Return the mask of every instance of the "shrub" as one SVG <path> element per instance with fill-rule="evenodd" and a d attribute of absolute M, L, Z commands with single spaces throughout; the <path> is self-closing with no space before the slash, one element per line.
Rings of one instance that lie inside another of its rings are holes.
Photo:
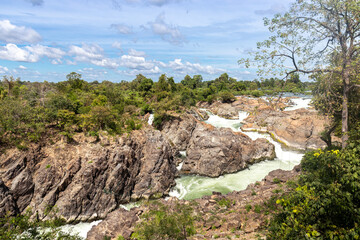
<path fill-rule="evenodd" d="M 269 235 L 269 239 L 307 239 L 311 238 L 328 239 L 356 239 L 360 238 L 360 196 L 359 192 L 360 188 L 360 147 L 356 147 L 343 150 L 328 150 L 324 151 L 320 150 L 306 153 L 302 161 L 301 166 L 304 172 L 300 178 L 298 187 L 287 195 L 277 200 L 280 210 L 271 221 Z"/>
<path fill-rule="evenodd" d="M 196 233 L 194 225 L 194 220 L 193 211 L 192 207 L 188 205 L 184 205 L 177 203 L 174 207 L 170 208 L 167 206 L 159 202 L 155 202 L 150 206 L 150 210 L 148 212 L 141 215 L 142 220 L 137 226 L 136 224 L 135 230 L 132 236 L 132 239 L 142 240 L 155 239 L 161 240 L 162 239 L 170 239 L 179 240 L 188 239 L 186 238 L 193 235 Z"/>

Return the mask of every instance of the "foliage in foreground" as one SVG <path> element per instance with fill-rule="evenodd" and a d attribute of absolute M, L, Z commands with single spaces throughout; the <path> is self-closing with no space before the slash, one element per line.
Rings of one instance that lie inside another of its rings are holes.
<path fill-rule="evenodd" d="M 287 195 L 277 200 L 280 210 L 271 221 L 268 238 L 271 239 L 360 239 L 360 144 L 350 143 L 348 148 L 343 150 L 319 150 L 306 153 L 302 161 L 301 165 L 303 172 L 299 180 L 299 186 Z"/>
<path fill-rule="evenodd" d="M 38 221 L 35 219 L 31 219 L 30 216 L 32 215 L 31 211 L 27 211 L 24 215 L 10 216 L 6 216 L 0 219 L 0 239 L 13 240 L 81 240 L 82 238 L 76 235 L 72 235 L 61 231 L 58 227 L 62 224 L 62 221 L 56 218 L 43 222 Z"/>
<path fill-rule="evenodd" d="M 142 240 L 158 239 L 159 240 L 182 240 L 186 239 L 196 233 L 194 225 L 194 215 L 192 206 L 177 203 L 173 208 L 169 208 L 169 207 L 159 202 L 155 202 L 150 205 L 150 209 L 148 212 L 141 215 L 142 221 L 137 225 L 134 233 L 132 236 L 133 239 Z"/>

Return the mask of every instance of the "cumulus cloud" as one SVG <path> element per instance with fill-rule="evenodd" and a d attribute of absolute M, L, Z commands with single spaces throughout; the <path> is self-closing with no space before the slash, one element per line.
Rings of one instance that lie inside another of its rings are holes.
<path fill-rule="evenodd" d="M 128 54 L 131 56 L 145 57 L 146 53 L 145 55 L 145 52 L 141 51 L 138 51 L 134 49 L 129 49 Z"/>
<path fill-rule="evenodd" d="M 175 45 L 181 45 L 185 42 L 185 38 L 184 37 L 179 30 L 178 27 L 168 24 L 165 21 L 165 14 L 161 14 L 156 18 L 155 22 L 149 22 L 149 24 L 153 33 L 160 36 L 163 40 Z"/>
<path fill-rule="evenodd" d="M 39 6 L 43 5 L 44 1 L 45 0 L 24 0 L 31 3 L 32 3 L 33 6 Z"/>
<path fill-rule="evenodd" d="M 119 34 L 132 34 L 133 32 L 132 27 L 128 26 L 124 24 L 120 23 L 121 24 L 111 24 L 111 28 L 116 30 Z"/>
<path fill-rule="evenodd" d="M 224 71 L 225 70 L 219 69 L 217 69 L 213 67 L 208 65 L 206 66 L 204 66 L 198 63 L 193 63 L 187 62 L 183 63 L 182 60 L 183 59 L 175 59 L 174 61 L 170 61 L 168 65 L 166 66 L 168 67 L 175 71 L 176 71 L 182 74 L 199 73 L 210 74 L 214 74 L 219 73 Z"/>
<path fill-rule="evenodd" d="M 41 35 L 31 28 L 30 28 L 23 26 L 18 26 L 14 25 L 8 20 L 3 20 L 1 21 L 0 22 L 0 41 L 2 41 L 8 43 L 14 43 L 16 44 L 28 42 L 29 43 L 34 43 L 39 42 L 41 39 Z"/>
<path fill-rule="evenodd" d="M 7 67 L 6 67 L 0 66 L 0 74 L 4 74 L 10 71 L 9 70 Z"/>
<path fill-rule="evenodd" d="M 55 59 L 60 60 L 66 53 L 63 51 L 59 49 L 41 45 L 27 46 L 23 48 L 19 48 L 17 45 L 13 44 L 8 44 L 4 46 L 0 46 L 0 59 L 9 60 L 9 61 L 32 62 L 38 62 L 43 56 L 47 57 L 51 59 Z"/>
<path fill-rule="evenodd" d="M 83 62 L 88 62 L 93 64 L 99 66 L 110 68 L 117 68 L 119 65 L 116 59 L 112 59 L 104 57 L 104 51 L 99 45 L 95 44 L 83 44 L 82 47 L 76 46 L 74 45 L 70 46 L 69 56 L 70 55 L 74 56 L 74 60 L 76 61 Z"/>
<path fill-rule="evenodd" d="M 143 70 L 149 70 L 154 68 L 155 67 L 155 63 L 151 61 L 147 61 L 144 57 L 138 56 L 125 55 L 121 56 L 121 65 L 128 68 L 132 69 Z"/>

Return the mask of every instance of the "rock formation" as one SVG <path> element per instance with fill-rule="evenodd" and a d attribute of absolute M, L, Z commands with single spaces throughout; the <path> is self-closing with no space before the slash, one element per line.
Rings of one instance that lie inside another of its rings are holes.
<path fill-rule="evenodd" d="M 93 143 L 86 138 L 75 137 L 79 142 L 69 144 L 61 142 L 51 145 L 31 147 L 30 150 L 22 152 L 16 149 L 9 150 L 4 154 L 0 156 L 0 176 L 5 184 L 0 184 L 0 195 L 8 198 L 2 198 L 0 205 L 7 199 L 6 206 L 10 206 L 12 196 L 18 210 L 22 213 L 28 206 L 43 219 L 47 210 L 54 207 L 57 215 L 69 221 L 85 221 L 103 218 L 110 212 L 117 208 L 119 204 L 144 198 L 158 198 L 167 193 L 174 184 L 176 169 L 171 146 L 159 131 L 147 130 L 145 131 L 135 131 L 129 136 L 122 136 L 113 141 L 104 136 L 100 137 L 100 142 Z M 9 188 L 11 193 L 9 196 L 7 188 Z"/>
<path fill-rule="evenodd" d="M 257 130 L 271 133 L 277 139 L 284 143 L 288 146 L 300 149 L 314 149 L 326 147 L 326 143 L 320 138 L 322 130 L 323 131 L 328 120 L 323 116 L 321 116 L 315 111 L 303 109 L 298 109 L 291 111 L 276 111 L 268 110 L 260 111 L 250 115 L 249 117 L 245 119 L 246 124 L 242 126 L 242 130 Z"/>
<path fill-rule="evenodd" d="M 192 174 L 198 174 L 213 177 L 217 177 L 226 173 L 233 173 L 246 168 L 248 165 L 267 159 L 273 159 L 275 156 L 275 150 L 274 145 L 270 143 L 265 139 L 257 139 L 256 141 L 252 141 L 249 137 L 239 132 L 235 133 L 231 129 L 225 128 L 218 129 L 204 123 L 197 123 L 196 127 L 192 133 L 187 150 L 187 155 L 182 168 L 182 172 Z"/>
<path fill-rule="evenodd" d="M 263 233 L 261 229 L 269 219 L 269 215 L 262 213 L 263 204 L 278 192 L 282 193 L 288 191 L 286 184 L 278 185 L 295 178 L 299 175 L 299 167 L 295 167 L 292 171 L 275 170 L 269 173 L 262 181 L 249 185 L 246 190 L 232 192 L 226 195 L 222 195 L 214 192 L 212 196 L 205 196 L 192 202 L 171 198 L 167 201 L 159 200 L 171 209 L 178 203 L 182 204 L 191 205 L 196 216 L 195 226 L 197 230 L 197 234 L 187 239 L 227 239 L 229 236 L 232 239 L 258 239 Z M 92 227 L 91 231 L 87 234 L 87 240 L 103 240 L 105 235 L 110 239 L 116 239 L 120 235 L 129 240 L 136 224 L 140 222 L 140 216 L 148 210 L 148 205 L 143 205 L 129 210 L 119 209 L 109 214 L 107 218 L 96 226 Z"/>
<path fill-rule="evenodd" d="M 267 159 L 273 159 L 275 156 L 274 145 L 264 139 L 260 139 L 253 141 L 247 136 L 239 132 L 235 133 L 231 129 L 225 128 L 219 129 L 199 121 L 191 114 L 184 114 L 167 122 L 162 127 L 162 132 L 167 139 L 175 146 L 182 151 L 186 150 L 187 156 L 185 159 L 181 172 L 187 174 L 198 174 L 212 177 L 216 177 L 228 173 L 233 173 L 248 167 L 248 165 Z"/>

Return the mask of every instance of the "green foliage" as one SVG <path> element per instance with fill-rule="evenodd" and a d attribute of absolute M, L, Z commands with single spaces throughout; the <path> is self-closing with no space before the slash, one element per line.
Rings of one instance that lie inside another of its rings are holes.
<path fill-rule="evenodd" d="M 31 211 L 27 211 L 24 215 L 10 216 L 6 216 L 0 219 L 0 239 L 13 240 L 65 240 L 81 240 L 82 238 L 75 235 L 71 235 L 61 231 L 58 226 L 63 222 L 61 220 L 53 217 L 49 220 L 42 222 L 30 218 L 31 214 Z"/>
<path fill-rule="evenodd" d="M 219 93 L 220 100 L 224 103 L 230 103 L 236 100 L 236 99 L 233 94 L 229 91 L 223 91 Z"/>
<path fill-rule="evenodd" d="M 360 236 L 360 197 L 359 193 L 360 187 L 360 149 L 359 145 L 355 145 L 346 149 L 342 150 L 333 149 L 324 151 L 320 150 L 306 153 L 302 161 L 301 165 L 304 172 L 299 181 L 299 186 L 288 194 L 277 200 L 280 210 L 272 220 L 270 226 L 269 239 L 358 239 Z"/>
<path fill-rule="evenodd" d="M 108 81 L 88 83 L 82 79 L 80 74 L 73 72 L 67 75 L 66 81 L 55 83 L 22 82 L 18 79 L 5 76 L 0 83 L 0 149 L 7 148 L 14 146 L 25 150 L 30 142 L 48 141 L 48 138 L 56 138 L 63 134 L 69 142 L 76 133 L 83 132 L 87 134 L 105 130 L 110 134 L 120 134 L 138 129 L 142 126 L 142 116 L 148 113 L 155 113 L 154 127 L 160 128 L 163 121 L 168 120 L 173 112 L 179 113 L 201 101 L 212 103 L 219 99 L 224 102 L 230 102 L 235 100 L 234 94 L 262 96 L 264 91 L 273 92 L 283 83 L 277 79 L 264 80 L 264 84 L 258 81 L 237 81 L 225 73 L 214 80 L 204 81 L 201 75 L 187 76 L 179 83 L 175 83 L 174 77 L 168 77 L 164 74 L 160 76 L 158 83 L 140 74 L 131 82 L 112 83 Z"/>
<path fill-rule="evenodd" d="M 186 239 L 196 233 L 194 223 L 193 208 L 189 205 L 180 204 L 178 203 L 174 206 L 170 208 L 167 206 L 159 202 L 155 202 L 148 207 L 151 209 L 147 212 L 141 215 L 141 221 L 135 228 L 132 238 L 137 240 L 164 239 L 182 240 Z"/>

